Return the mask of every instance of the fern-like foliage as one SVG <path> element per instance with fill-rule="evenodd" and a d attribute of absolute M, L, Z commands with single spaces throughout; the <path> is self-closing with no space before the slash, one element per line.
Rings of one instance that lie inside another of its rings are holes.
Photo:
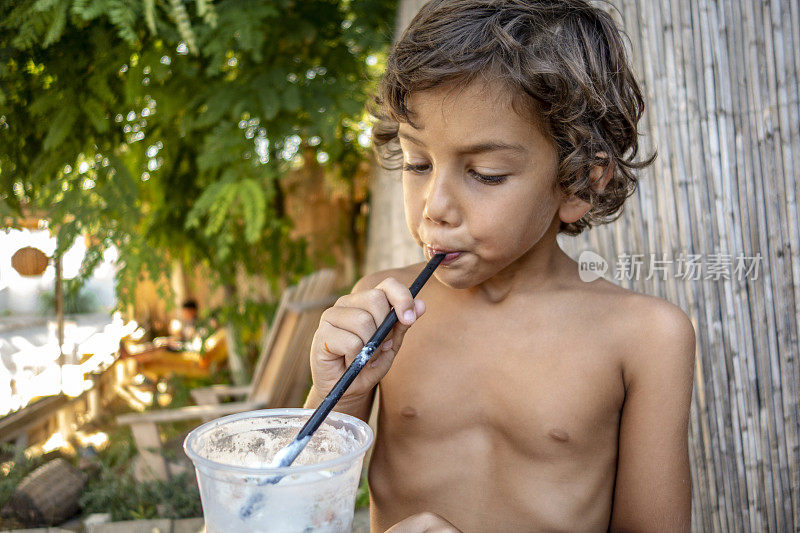
<path fill-rule="evenodd" d="M 159 281 L 174 260 L 206 266 L 217 284 L 226 285 L 241 272 L 262 276 L 277 288 L 310 267 L 304 241 L 291 237 L 292 220 L 286 215 L 287 175 L 295 171 L 305 151 L 327 157 L 326 172 L 347 187 L 367 155 L 356 139 L 365 99 L 374 81 L 365 66 L 368 54 L 380 57 L 390 42 L 396 1 L 386 0 L 77 0 L 0 0 L 0 216 L 15 216 L 32 209 L 44 214 L 59 237 L 58 255 L 78 237 L 93 236 L 78 281 L 90 276 L 105 249 L 114 246 L 118 253 L 117 293 L 121 305 L 131 302 L 142 275 Z M 222 315 L 236 321 L 238 306 L 248 306 L 248 295 L 240 295 Z"/>
<path fill-rule="evenodd" d="M 196 54 L 197 52 L 196 38 L 192 29 L 188 13 L 182 1 L 183 0 L 169 0 L 171 9 L 171 14 L 181 36 L 186 43 L 190 52 Z"/>

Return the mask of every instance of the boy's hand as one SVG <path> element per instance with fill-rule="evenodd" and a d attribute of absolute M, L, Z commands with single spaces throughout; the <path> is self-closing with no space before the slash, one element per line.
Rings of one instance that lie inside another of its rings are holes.
<path fill-rule="evenodd" d="M 394 278 L 386 278 L 374 288 L 358 292 L 358 284 L 353 293 L 339 298 L 334 306 L 323 313 L 311 346 L 311 370 L 314 387 L 320 396 L 326 396 L 393 307 L 397 312 L 399 321 L 373 355 L 345 393 L 343 399 L 359 399 L 367 396 L 388 371 L 408 329 L 425 311 L 425 304 L 419 299 L 414 301 L 408 288 Z"/>
<path fill-rule="evenodd" d="M 405 519 L 391 527 L 386 533 L 462 533 L 448 521 L 436 514 L 431 512 L 423 512 Z"/>

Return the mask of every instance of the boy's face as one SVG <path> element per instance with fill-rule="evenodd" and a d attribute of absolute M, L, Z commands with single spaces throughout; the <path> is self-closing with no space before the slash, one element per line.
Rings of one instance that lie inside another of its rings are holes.
<path fill-rule="evenodd" d="M 399 125 L 399 136 L 404 158 L 403 181 L 406 220 L 413 236 L 429 259 L 435 251 L 461 252 L 453 261 L 446 260 L 436 272 L 436 278 L 452 288 L 470 288 L 490 279 L 530 252 L 553 224 L 558 224 L 558 212 L 561 200 L 556 184 L 558 161 L 555 148 L 530 119 L 520 116 L 511 106 L 510 96 L 504 88 L 472 84 L 463 89 L 439 88 L 412 94 L 409 99 L 412 118 L 419 130 L 404 122 Z"/>

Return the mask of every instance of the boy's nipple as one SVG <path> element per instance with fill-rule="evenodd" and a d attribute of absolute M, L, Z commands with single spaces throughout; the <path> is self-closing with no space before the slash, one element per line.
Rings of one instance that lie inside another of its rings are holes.
<path fill-rule="evenodd" d="M 562 442 L 569 442 L 569 436 L 567 432 L 561 429 L 557 428 L 553 428 L 548 431 L 548 436 L 557 441 Z"/>
<path fill-rule="evenodd" d="M 406 406 L 401 409 L 400 413 L 402 417 L 407 418 L 412 418 L 416 417 L 418 413 L 417 414 L 417 410 L 410 406 Z"/>

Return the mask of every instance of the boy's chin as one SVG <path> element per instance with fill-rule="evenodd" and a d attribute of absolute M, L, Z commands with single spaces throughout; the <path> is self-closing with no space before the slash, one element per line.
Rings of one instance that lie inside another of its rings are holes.
<path fill-rule="evenodd" d="M 476 278 L 468 272 L 459 271 L 454 269 L 439 268 L 433 274 L 439 282 L 448 287 L 454 289 L 467 289 L 472 288 L 481 283 L 481 280 Z"/>

